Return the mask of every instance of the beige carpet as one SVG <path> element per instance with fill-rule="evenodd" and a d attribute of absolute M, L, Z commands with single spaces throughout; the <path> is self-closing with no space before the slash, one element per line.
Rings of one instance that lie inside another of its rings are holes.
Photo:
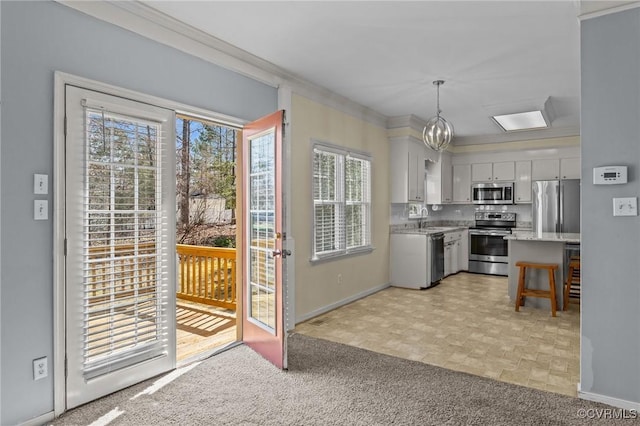
<path fill-rule="evenodd" d="M 88 425 L 98 420 L 104 425 L 334 425 L 581 425 L 589 423 L 583 416 L 611 407 L 556 394 L 522 387 L 327 341 L 296 334 L 289 338 L 289 371 L 279 371 L 246 346 L 239 346 L 208 359 L 189 370 L 185 369 L 172 373 L 176 378 L 163 386 L 158 385 L 167 377 L 140 384 L 69 412 L 56 421 L 54 425 Z M 638 419 L 607 420 L 605 424 L 640 424 Z"/>

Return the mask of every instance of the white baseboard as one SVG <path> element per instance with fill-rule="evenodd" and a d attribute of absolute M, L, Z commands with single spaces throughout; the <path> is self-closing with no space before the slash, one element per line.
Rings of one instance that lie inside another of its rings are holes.
<path fill-rule="evenodd" d="M 55 418 L 54 412 L 52 411 L 50 412 L 42 415 L 31 419 L 27 421 L 20 424 L 20 426 L 40 426 L 46 424 L 53 421 Z"/>
<path fill-rule="evenodd" d="M 330 311 L 350 303 L 368 296 L 384 289 L 390 287 L 391 283 L 387 283 L 364 291 L 321 308 L 315 310 L 296 318 L 296 325 L 302 322 Z"/>
<path fill-rule="evenodd" d="M 588 392 L 584 392 L 578 389 L 578 397 L 582 399 L 606 404 L 627 410 L 634 410 L 640 413 L 640 402 L 634 402 L 621 399 L 599 394 Z"/>

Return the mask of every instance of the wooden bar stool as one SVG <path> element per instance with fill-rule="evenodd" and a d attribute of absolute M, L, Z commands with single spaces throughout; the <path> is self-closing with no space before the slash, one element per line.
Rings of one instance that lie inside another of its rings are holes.
<path fill-rule="evenodd" d="M 580 302 L 581 289 L 580 268 L 580 256 L 572 256 L 569 262 L 568 275 L 564 285 L 563 310 L 567 310 L 570 302 L 579 304 Z"/>
<path fill-rule="evenodd" d="M 518 261 L 515 266 L 520 268 L 517 293 L 515 305 L 515 311 L 519 312 L 520 306 L 524 306 L 524 297 L 533 297 L 546 298 L 550 300 L 552 316 L 556 317 L 556 303 L 555 272 L 558 268 L 558 264 L 540 263 L 527 262 L 523 261 Z M 548 272 L 549 290 L 528 289 L 525 285 L 526 281 L 526 272 L 528 268 L 531 269 L 546 269 Z"/>

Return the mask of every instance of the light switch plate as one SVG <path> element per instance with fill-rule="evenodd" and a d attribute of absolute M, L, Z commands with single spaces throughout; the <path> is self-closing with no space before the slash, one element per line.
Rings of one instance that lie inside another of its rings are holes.
<path fill-rule="evenodd" d="M 34 174 L 34 194 L 38 194 L 40 195 L 44 194 L 48 194 L 48 175 L 44 174 Z"/>
<path fill-rule="evenodd" d="M 637 197 L 627 197 L 625 198 L 613 198 L 613 216 L 638 216 L 637 207 Z"/>
<path fill-rule="evenodd" d="M 34 200 L 34 220 L 48 220 L 48 201 L 46 200 Z"/>

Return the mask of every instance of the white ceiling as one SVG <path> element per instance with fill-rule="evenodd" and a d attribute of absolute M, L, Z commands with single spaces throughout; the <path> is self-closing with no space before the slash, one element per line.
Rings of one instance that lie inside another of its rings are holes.
<path fill-rule="evenodd" d="M 579 23 L 580 5 L 578 1 L 425 1 L 275 2 L 165 1 L 151 0 L 144 3 L 170 16 L 223 40 L 311 82 L 324 87 L 389 117 L 413 115 L 425 120 L 435 115 L 436 93 L 432 81 L 438 79 L 446 80 L 440 91 L 442 115 L 454 124 L 456 135 L 455 144 L 463 144 L 552 137 L 579 134 Z M 496 113 L 515 112 L 543 103 L 547 96 L 551 98 L 556 117 L 551 130 L 503 134 L 489 116 Z"/>

